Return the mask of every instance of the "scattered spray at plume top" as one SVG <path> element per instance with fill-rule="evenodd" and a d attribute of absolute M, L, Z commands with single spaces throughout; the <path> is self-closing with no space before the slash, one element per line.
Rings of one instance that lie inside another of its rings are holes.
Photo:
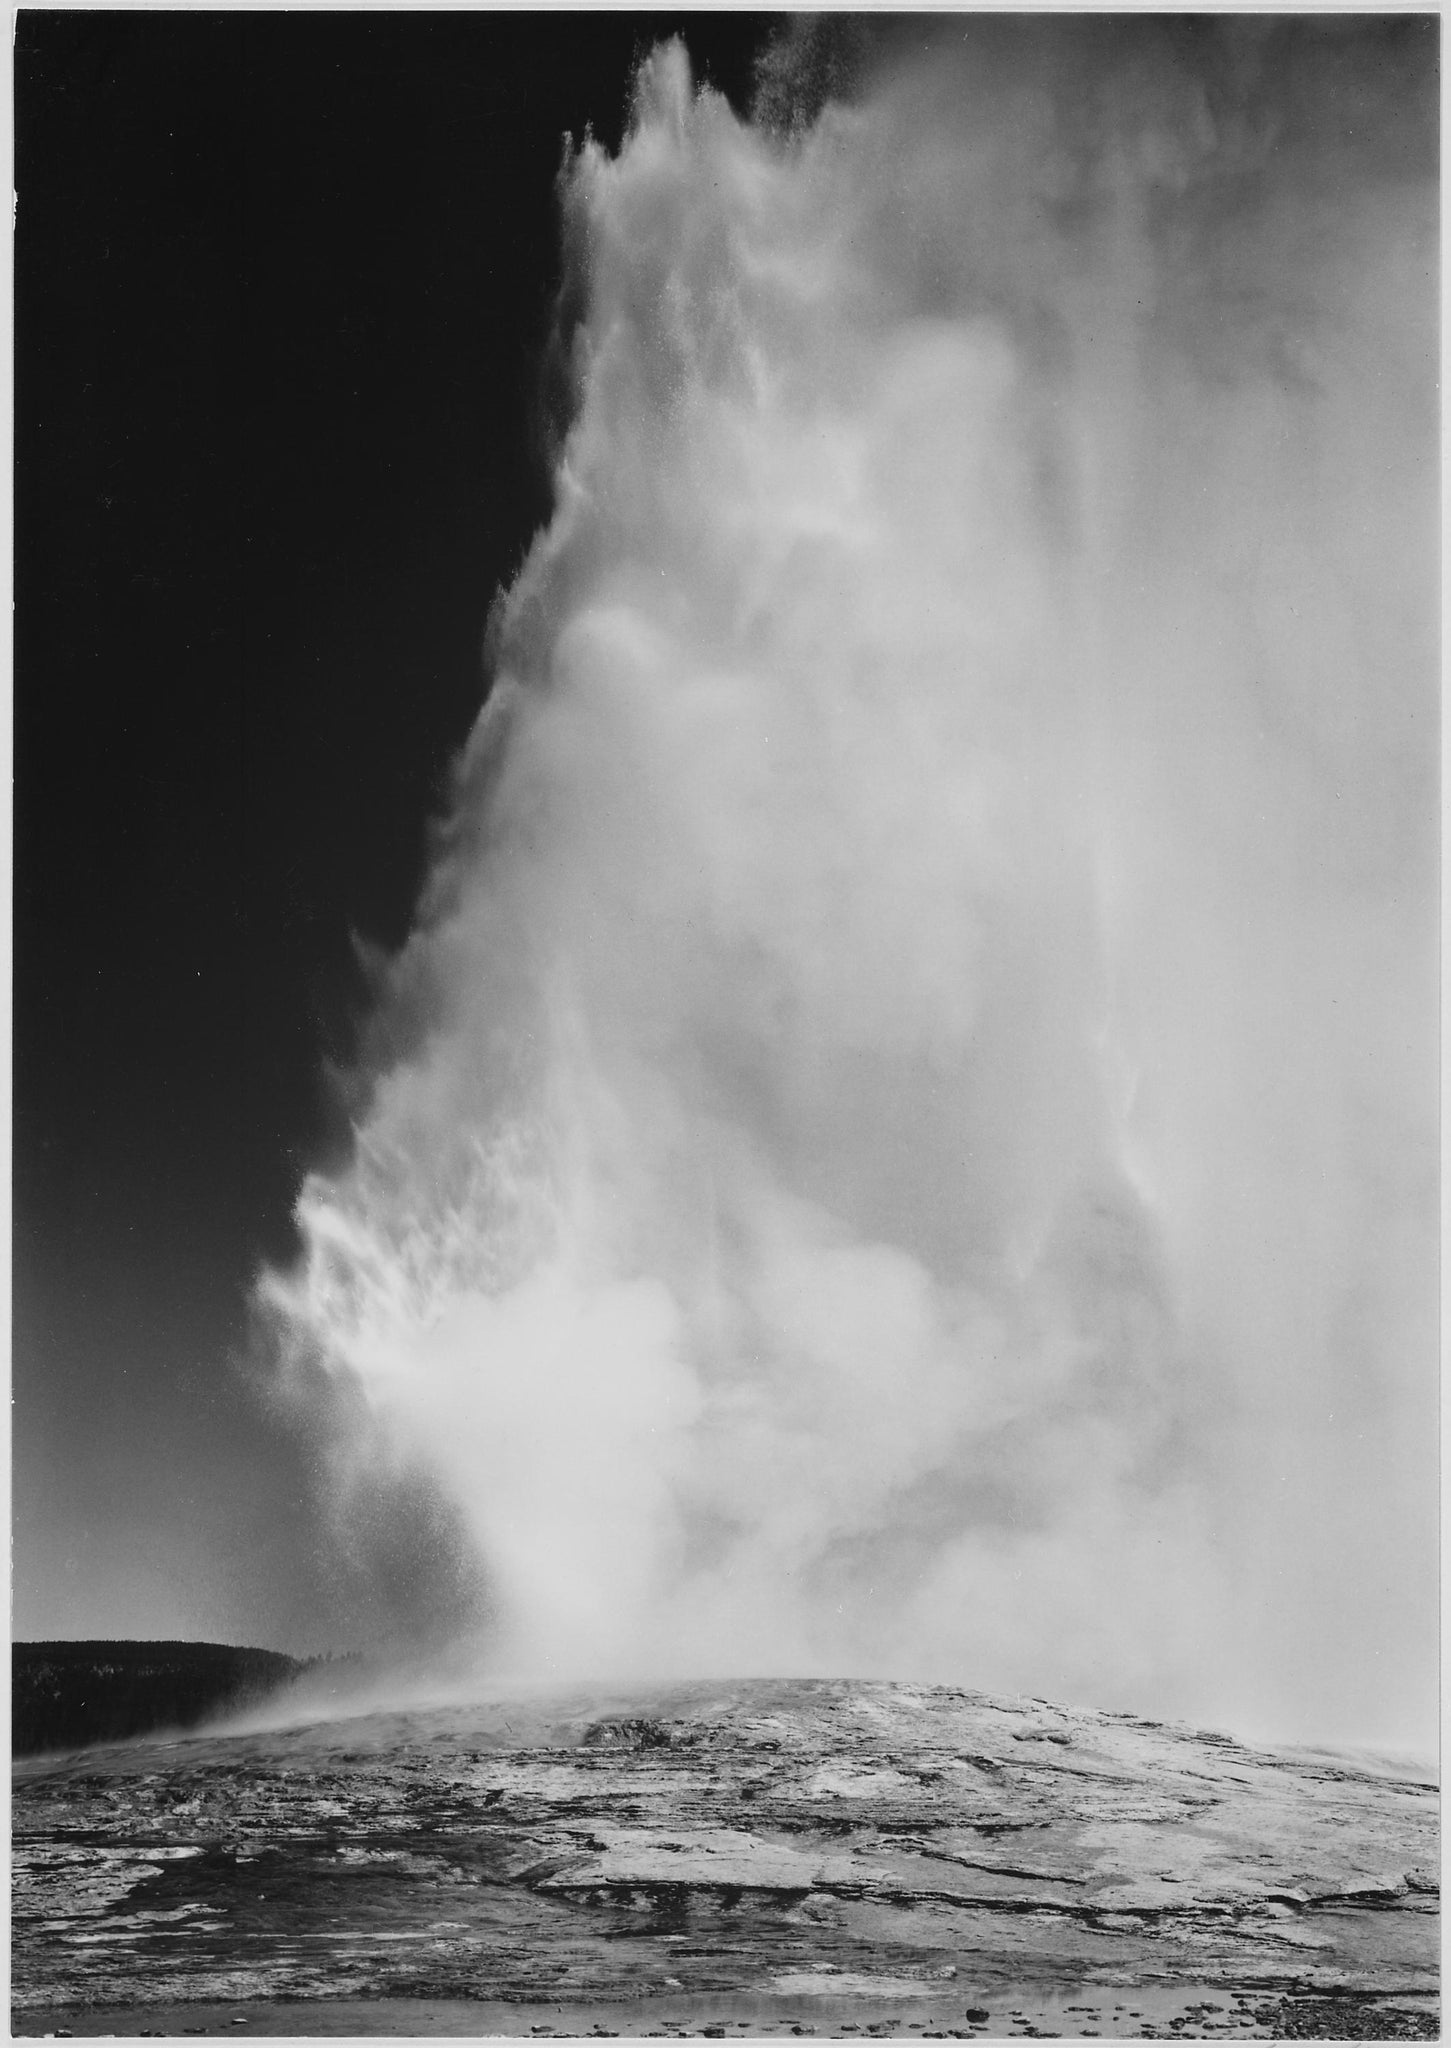
<path fill-rule="evenodd" d="M 464 1525 L 487 1590 L 486 1653 L 499 1672 L 874 1670 L 1226 1717 L 1284 1733 L 1422 1735 L 1433 1668 L 1435 632 L 1434 28 L 974 21 L 862 31 L 851 101 L 782 119 L 810 32 L 775 57 L 761 126 L 693 86 L 678 44 L 648 59 L 620 157 L 586 143 L 563 175 L 574 418 L 558 454 L 555 517 L 496 610 L 493 689 L 465 755 L 414 936 L 389 971 L 387 1034 L 349 1165 L 303 1189 L 301 1263 L 262 1285 L 298 1401 L 319 1401 L 341 1512 L 375 1497 L 384 1473 L 422 1472 Z"/>

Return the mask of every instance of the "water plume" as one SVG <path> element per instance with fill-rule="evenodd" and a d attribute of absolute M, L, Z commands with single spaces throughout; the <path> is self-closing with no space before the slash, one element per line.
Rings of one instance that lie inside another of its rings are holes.
<path fill-rule="evenodd" d="M 645 61 L 620 155 L 587 141 L 566 160 L 560 349 L 573 404 L 557 453 L 554 517 L 494 612 L 489 695 L 460 763 L 413 936 L 388 968 L 351 1159 L 302 1190 L 300 1262 L 260 1285 L 288 1387 L 315 1424 L 342 1511 L 421 1473 L 465 1533 L 488 1668 L 518 1675 L 827 1670 L 938 1677 L 1330 1736 L 1423 1734 L 1434 1675 L 1435 25 L 969 19 L 795 30 L 770 53 L 754 123 L 693 82 L 679 43 Z"/>

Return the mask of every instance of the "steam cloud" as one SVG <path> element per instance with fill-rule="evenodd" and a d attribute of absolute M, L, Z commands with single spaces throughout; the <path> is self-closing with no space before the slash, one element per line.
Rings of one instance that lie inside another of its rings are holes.
<path fill-rule="evenodd" d="M 544 1675 L 777 1669 L 911 1674 L 1224 1719 L 1271 1732 L 1415 1739 L 1429 1727 L 1434 1679 L 1436 630 L 1435 35 L 1426 23 L 937 20 L 827 33 L 802 26 L 769 59 L 755 124 L 693 84 L 678 44 L 648 58 L 620 157 L 586 142 L 562 174 L 572 420 L 557 456 L 557 511 L 495 613 L 493 686 L 464 756 L 413 937 L 389 968 L 351 1161 L 302 1190 L 300 1264 L 261 1283 L 293 1396 L 316 1420 L 343 1513 L 420 1473 L 466 1529 L 486 1591 L 488 1667 Z"/>

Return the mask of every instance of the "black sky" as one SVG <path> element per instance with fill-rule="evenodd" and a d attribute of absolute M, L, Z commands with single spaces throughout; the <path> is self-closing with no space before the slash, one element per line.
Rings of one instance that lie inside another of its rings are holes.
<path fill-rule="evenodd" d="M 234 1365 L 258 1261 L 288 1257 L 298 1180 L 342 1135 L 324 1066 L 346 1059 L 367 1000 L 355 940 L 395 947 L 405 935 L 448 765 L 481 703 L 486 612 L 549 510 L 540 373 L 558 275 L 554 182 L 566 132 L 618 143 L 635 55 L 679 30 L 701 72 L 743 108 L 770 17 L 741 15 L 23 13 L 17 29 L 15 346 L 14 1475 L 17 1634 L 200 1635 L 340 1647 L 357 1621 L 319 1545 L 305 1450 L 265 1417 Z"/>

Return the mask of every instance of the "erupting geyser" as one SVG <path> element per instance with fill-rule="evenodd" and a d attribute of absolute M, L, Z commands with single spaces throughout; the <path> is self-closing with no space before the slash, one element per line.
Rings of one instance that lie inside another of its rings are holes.
<path fill-rule="evenodd" d="M 648 58 L 619 158 L 588 142 L 566 162 L 560 350 L 573 394 L 552 519 L 495 612 L 488 698 L 462 760 L 413 937 L 392 965 L 351 1162 L 303 1188 L 301 1262 L 261 1287 L 296 1399 L 318 1403 L 342 1513 L 391 1469 L 423 1472 L 464 1519 L 489 1591 L 484 1653 L 497 1672 L 878 1671 L 1225 1717 L 1281 1731 L 1413 1737 L 1429 1722 L 1434 1667 L 1436 375 L 1434 50 L 1417 23 L 974 19 L 859 26 L 845 99 L 807 107 L 821 32 L 800 28 L 769 61 L 754 125 L 693 82 L 678 44 Z"/>

